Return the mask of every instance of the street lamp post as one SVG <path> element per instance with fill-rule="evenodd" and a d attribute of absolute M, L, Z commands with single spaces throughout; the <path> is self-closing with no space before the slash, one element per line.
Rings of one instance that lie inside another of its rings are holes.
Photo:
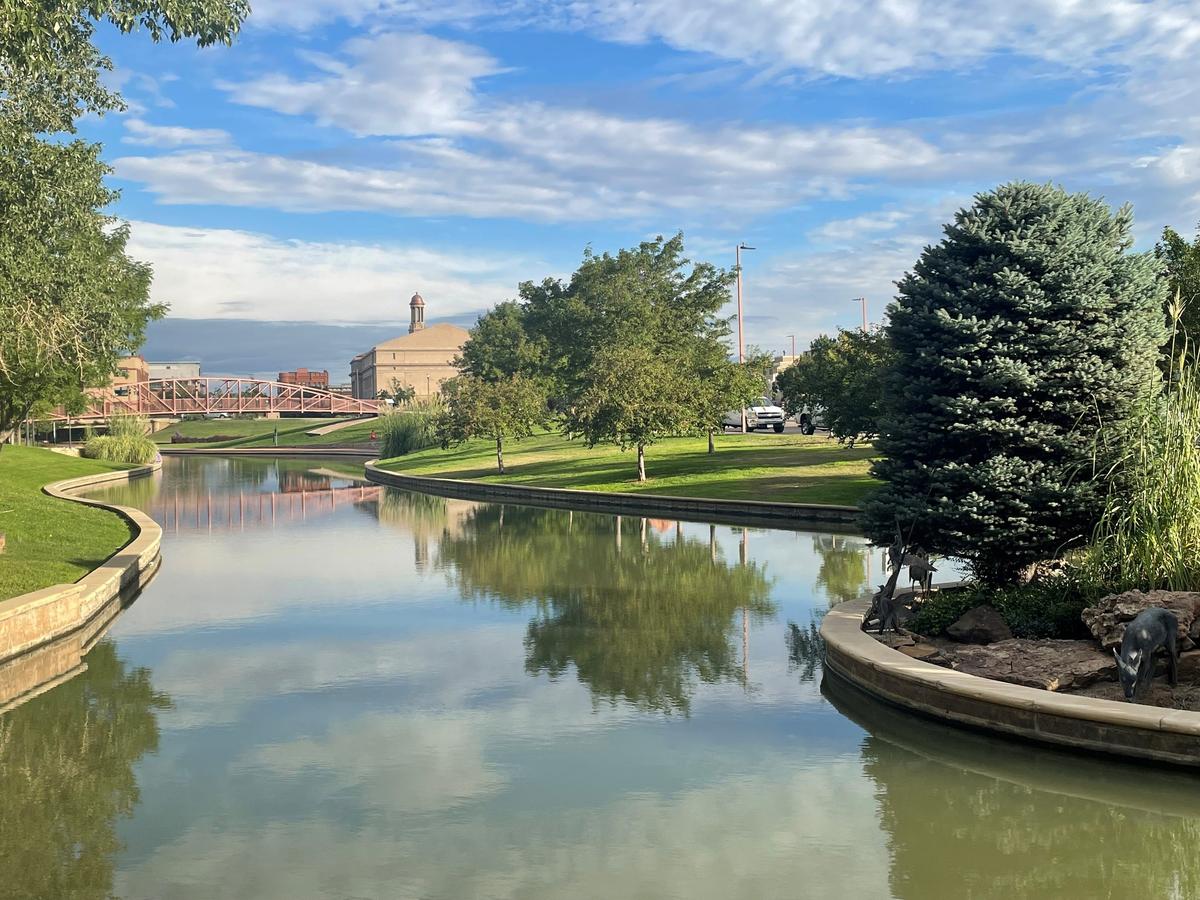
<path fill-rule="evenodd" d="M 744 339 L 743 316 L 742 287 L 742 268 L 740 262 L 740 251 L 745 250 L 752 250 L 757 249 L 740 242 L 735 249 L 735 255 L 738 332 L 738 363 L 744 363 Z M 747 419 L 744 405 L 741 411 L 741 431 L 744 435 L 747 431 Z"/>
<path fill-rule="evenodd" d="M 795 334 L 791 334 L 786 336 L 791 339 L 791 357 L 794 362 L 796 354 L 795 347 Z"/>
<path fill-rule="evenodd" d="M 864 333 L 868 331 L 867 310 L 867 301 L 865 297 L 860 297 L 856 298 L 852 298 L 850 302 L 855 302 L 861 304 L 862 312 L 862 330 Z"/>

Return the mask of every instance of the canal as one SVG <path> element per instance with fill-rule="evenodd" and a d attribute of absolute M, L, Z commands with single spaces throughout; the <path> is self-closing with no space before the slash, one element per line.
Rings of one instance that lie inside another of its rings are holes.
<path fill-rule="evenodd" d="M 103 497 L 148 510 L 164 526 L 163 567 L 66 679 L 0 716 L 0 897 L 63 898 L 826 898 L 1200 897 L 1200 791 L 1196 777 L 1011 744 L 913 719 L 822 680 L 817 625 L 826 609 L 880 579 L 881 557 L 854 536 L 602 515 L 452 500 L 375 487 L 357 479 L 357 463 L 172 457 L 158 476 L 105 490 Z"/>

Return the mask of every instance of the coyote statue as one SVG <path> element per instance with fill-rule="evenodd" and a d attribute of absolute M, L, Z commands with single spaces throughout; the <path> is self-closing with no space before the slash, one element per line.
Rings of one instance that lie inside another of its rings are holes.
<path fill-rule="evenodd" d="M 1143 610 L 1126 626 L 1119 651 L 1113 650 L 1117 663 L 1119 679 L 1126 699 L 1132 702 L 1138 702 L 1153 678 L 1155 651 L 1161 647 L 1166 650 L 1168 659 L 1168 681 L 1173 687 L 1177 682 L 1178 651 L 1177 646 L 1178 620 L 1173 613 L 1165 609 L 1152 607 Z"/>

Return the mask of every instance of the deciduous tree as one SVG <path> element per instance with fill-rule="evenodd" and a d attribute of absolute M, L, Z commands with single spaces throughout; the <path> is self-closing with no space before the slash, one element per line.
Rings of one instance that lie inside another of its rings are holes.
<path fill-rule="evenodd" d="M 437 429 L 444 448 L 474 438 L 483 438 L 494 441 L 499 474 L 505 474 L 504 443 L 506 438 L 520 439 L 529 436 L 547 421 L 546 393 L 543 383 L 528 375 L 516 374 L 496 380 L 487 380 L 471 375 L 462 375 L 447 382 L 443 387 L 446 409 Z"/>

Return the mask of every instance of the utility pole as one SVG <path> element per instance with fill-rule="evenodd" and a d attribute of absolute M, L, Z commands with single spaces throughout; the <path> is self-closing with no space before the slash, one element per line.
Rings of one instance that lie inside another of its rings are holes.
<path fill-rule="evenodd" d="M 852 298 L 851 302 L 861 303 L 862 312 L 862 330 L 865 334 L 868 330 L 867 309 L 867 301 L 865 297 L 859 297 L 857 298 Z"/>
<path fill-rule="evenodd" d="M 735 250 L 736 287 L 738 330 L 738 364 L 744 363 L 744 338 L 743 315 L 742 286 L 742 268 L 740 262 L 740 251 L 745 250 L 755 250 L 743 242 L 739 242 Z M 741 411 L 741 431 L 744 435 L 747 431 L 747 421 L 746 410 L 744 406 Z"/>

